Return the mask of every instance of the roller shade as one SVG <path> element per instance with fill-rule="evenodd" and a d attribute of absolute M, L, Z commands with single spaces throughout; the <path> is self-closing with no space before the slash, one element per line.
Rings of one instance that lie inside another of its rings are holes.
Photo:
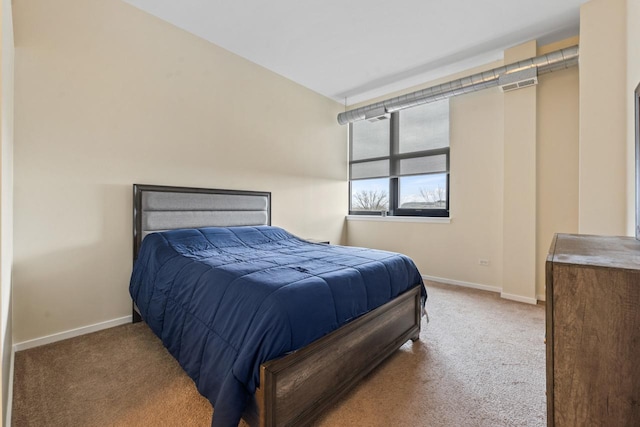
<path fill-rule="evenodd" d="M 351 124 L 350 135 L 350 179 L 354 180 L 438 173 L 446 173 L 449 169 L 449 100 L 445 99 L 440 101 L 415 107 L 395 114 L 390 119 L 372 122 L 362 121 Z"/>

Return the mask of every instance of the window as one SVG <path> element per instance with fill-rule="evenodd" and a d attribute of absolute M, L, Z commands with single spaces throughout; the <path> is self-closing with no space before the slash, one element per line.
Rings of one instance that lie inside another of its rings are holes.
<path fill-rule="evenodd" d="M 350 214 L 371 215 L 380 215 L 383 210 L 390 215 L 430 216 L 449 217 L 449 100 L 445 99 L 392 113 L 390 119 L 371 122 L 361 120 L 350 124 Z"/>
<path fill-rule="evenodd" d="M 356 180 L 351 182 L 351 210 L 366 212 L 374 212 L 389 211 L 389 178 L 380 178 L 378 179 L 370 179 Z"/>

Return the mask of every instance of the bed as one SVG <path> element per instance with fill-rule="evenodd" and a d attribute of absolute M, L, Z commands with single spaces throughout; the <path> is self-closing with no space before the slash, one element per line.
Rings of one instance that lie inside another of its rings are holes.
<path fill-rule="evenodd" d="M 269 426 L 308 425 L 368 373 L 409 339 L 417 340 L 426 292 L 413 262 L 403 255 L 365 249 L 311 243 L 271 225 L 271 193 L 142 185 L 134 186 L 134 268 L 131 281 L 134 322 L 144 319 L 195 382 L 200 392 L 210 400 L 215 409 L 212 426 L 235 425 L 241 415 L 250 425 Z M 216 287 L 203 285 L 214 280 Z"/>

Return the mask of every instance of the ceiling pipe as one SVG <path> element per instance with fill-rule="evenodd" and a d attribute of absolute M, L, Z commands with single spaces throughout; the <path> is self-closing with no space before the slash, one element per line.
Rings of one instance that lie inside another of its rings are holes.
<path fill-rule="evenodd" d="M 337 119 L 339 124 L 343 125 L 368 118 L 381 112 L 390 113 L 415 106 L 485 89 L 498 86 L 500 76 L 533 68 L 537 68 L 537 75 L 545 74 L 550 72 L 568 68 L 578 65 L 579 55 L 579 46 L 570 47 L 479 73 L 403 95 L 337 114 Z"/>

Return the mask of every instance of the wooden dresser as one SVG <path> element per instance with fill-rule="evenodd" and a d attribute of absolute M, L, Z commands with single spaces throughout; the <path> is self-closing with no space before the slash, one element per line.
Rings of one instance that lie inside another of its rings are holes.
<path fill-rule="evenodd" d="M 547 407 L 548 426 L 640 426 L 640 241 L 630 237 L 616 237 L 558 234 L 553 240 L 546 263 Z"/>

